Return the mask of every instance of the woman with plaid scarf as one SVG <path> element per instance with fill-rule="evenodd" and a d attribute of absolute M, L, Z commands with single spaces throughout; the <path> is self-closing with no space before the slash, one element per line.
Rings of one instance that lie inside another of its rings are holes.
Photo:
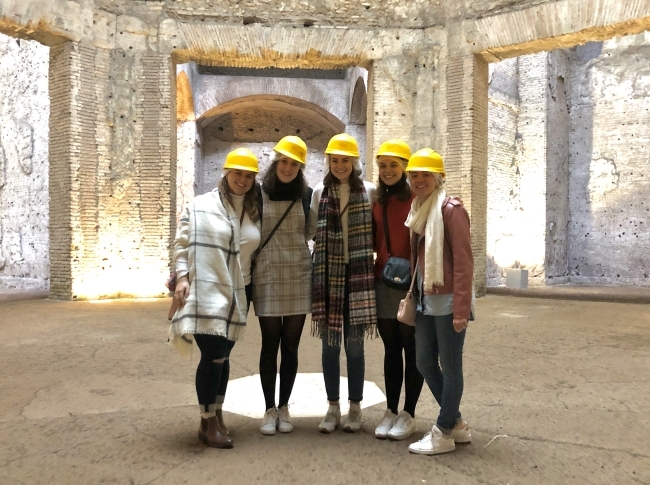
<path fill-rule="evenodd" d="M 315 187 L 312 197 L 310 216 L 310 235 L 314 236 L 314 266 L 312 283 L 312 333 L 322 338 L 322 363 L 329 408 L 318 429 L 323 433 L 331 433 L 340 425 L 341 413 L 339 404 L 340 372 L 339 356 L 342 343 L 346 348 L 350 410 L 343 424 L 344 431 L 354 432 L 360 429 L 365 366 L 364 347 L 364 335 L 374 335 L 376 328 L 376 310 L 374 286 L 374 271 L 371 209 L 375 194 L 375 186 L 371 183 L 362 181 L 357 141 L 347 134 L 340 134 L 333 137 L 328 144 L 325 154 L 328 171 L 323 181 Z"/>

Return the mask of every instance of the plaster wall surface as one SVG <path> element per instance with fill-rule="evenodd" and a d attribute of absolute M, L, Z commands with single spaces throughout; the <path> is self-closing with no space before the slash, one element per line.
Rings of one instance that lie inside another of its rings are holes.
<path fill-rule="evenodd" d="M 48 154 L 48 123 L 49 111 L 48 80 L 49 48 L 34 41 L 16 40 L 0 33 L 0 288 L 48 289 L 50 273 L 49 249 Z"/>
<path fill-rule="evenodd" d="M 572 58 L 571 80 L 570 183 L 569 265 L 571 281 L 578 283 L 650 285 L 650 258 L 648 250 L 650 239 L 650 177 L 648 170 L 650 163 L 650 35 L 646 33 L 583 46 L 575 49 Z"/>

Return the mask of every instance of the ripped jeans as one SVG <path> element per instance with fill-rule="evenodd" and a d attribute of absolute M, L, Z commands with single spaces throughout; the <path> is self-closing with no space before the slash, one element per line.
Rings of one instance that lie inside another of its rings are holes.
<path fill-rule="evenodd" d="M 230 368 L 229 357 L 235 342 L 221 336 L 202 334 L 195 334 L 194 338 L 201 352 L 201 357 L 197 369 L 195 383 L 198 400 L 201 412 L 211 412 L 215 411 L 217 403 L 223 404 L 229 379 L 229 372 Z M 246 288 L 247 307 L 249 306 L 252 292 L 252 285 L 248 284 Z"/>

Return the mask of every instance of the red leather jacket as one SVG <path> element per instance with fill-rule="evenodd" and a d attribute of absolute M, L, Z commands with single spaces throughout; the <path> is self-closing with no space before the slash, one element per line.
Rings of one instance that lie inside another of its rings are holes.
<path fill-rule="evenodd" d="M 470 233 L 470 220 L 467 212 L 459 201 L 448 197 L 443 201 L 442 210 L 445 232 L 443 256 L 444 266 L 444 285 L 424 289 L 424 294 L 453 294 L 453 317 L 470 319 L 473 279 L 473 271 L 474 267 Z M 415 266 L 416 240 L 420 239 L 417 251 L 420 261 L 425 261 L 425 252 L 424 237 L 420 237 L 414 233 L 411 242 L 412 253 L 411 258 L 411 267 Z M 418 265 L 419 270 L 422 280 L 424 280 L 424 265 Z"/>

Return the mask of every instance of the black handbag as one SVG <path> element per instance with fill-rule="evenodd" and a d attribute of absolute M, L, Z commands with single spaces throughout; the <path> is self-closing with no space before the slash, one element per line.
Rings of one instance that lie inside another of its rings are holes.
<path fill-rule="evenodd" d="M 408 290 L 411 283 L 410 261 L 408 259 L 391 256 L 391 248 L 387 215 L 387 204 L 383 204 L 383 214 L 384 232 L 386 241 L 386 245 L 389 256 L 383 269 L 382 274 L 382 282 L 387 286 L 394 289 L 403 290 Z"/>

